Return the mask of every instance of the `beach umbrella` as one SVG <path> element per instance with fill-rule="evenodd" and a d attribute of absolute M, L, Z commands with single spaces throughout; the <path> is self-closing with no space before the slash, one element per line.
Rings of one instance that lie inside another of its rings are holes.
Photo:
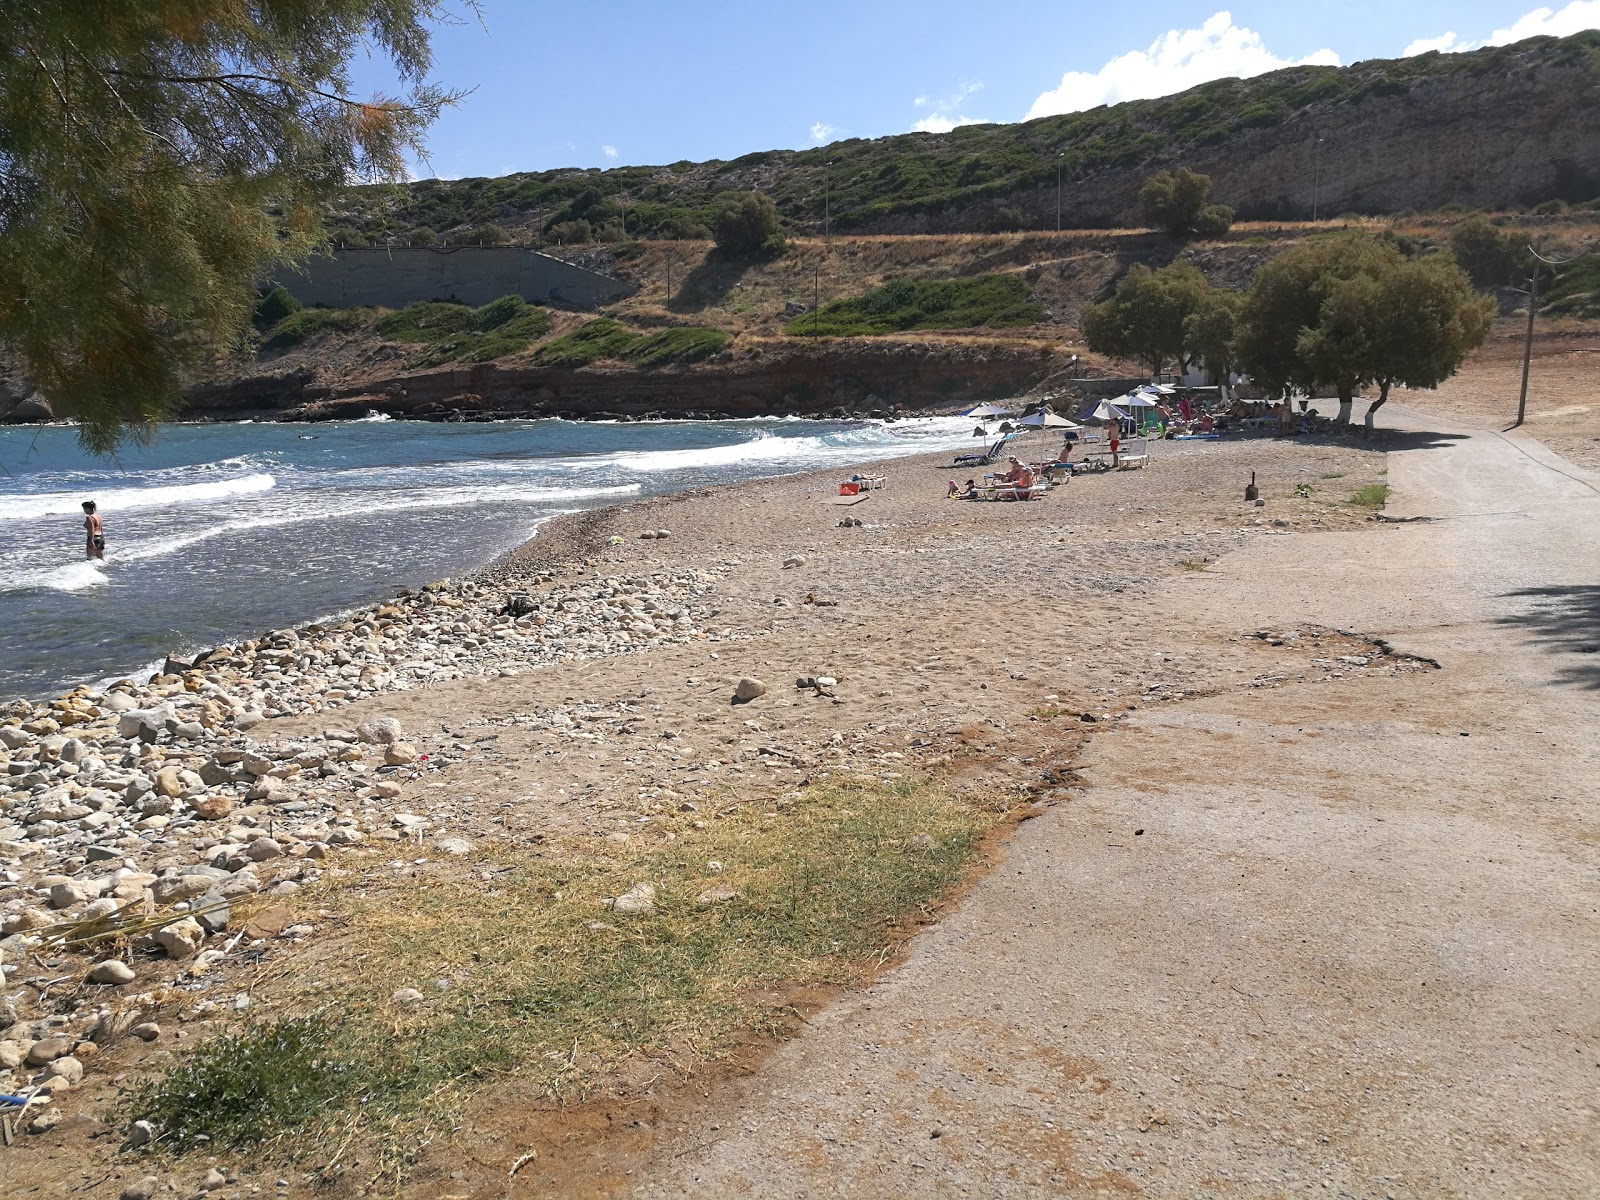
<path fill-rule="evenodd" d="M 1126 408 L 1147 408 L 1156 406 L 1158 402 L 1149 396 L 1138 392 L 1132 392 L 1127 395 L 1117 399 L 1116 403 Z"/>
<path fill-rule="evenodd" d="M 1047 408 L 1015 422 L 1018 427 L 1076 429 L 1080 427 L 1074 422 L 1053 412 Z"/>
<path fill-rule="evenodd" d="M 1091 415 L 1089 419 L 1106 421 L 1127 419 L 1128 414 L 1108 401 L 1101 401 Z"/>
<path fill-rule="evenodd" d="M 1013 414 L 1007 409 L 998 405 L 985 403 L 974 407 L 960 414 L 965 417 L 986 419 L 1000 417 L 1009 417 Z"/>

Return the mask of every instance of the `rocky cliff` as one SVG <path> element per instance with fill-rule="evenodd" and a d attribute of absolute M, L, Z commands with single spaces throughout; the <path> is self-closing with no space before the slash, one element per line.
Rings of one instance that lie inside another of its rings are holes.
<path fill-rule="evenodd" d="M 184 417 L 219 420 L 266 419 L 317 421 L 355 418 L 374 410 L 395 417 L 441 420 L 481 420 L 523 417 L 611 418 L 882 414 L 894 408 L 914 410 L 1021 394 L 1066 365 L 1050 348 L 1022 343 L 927 346 L 900 342 L 840 340 L 825 347 L 750 347 L 731 362 L 700 364 L 691 368 L 642 370 L 611 366 L 558 370 L 488 363 L 469 367 L 393 374 L 346 386 L 328 386 L 309 368 L 218 382 L 192 391 Z"/>

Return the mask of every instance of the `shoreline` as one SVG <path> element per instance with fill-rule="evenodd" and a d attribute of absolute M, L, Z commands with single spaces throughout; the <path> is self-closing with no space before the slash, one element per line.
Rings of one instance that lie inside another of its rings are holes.
<path fill-rule="evenodd" d="M 1336 472 L 1342 490 L 1376 478 L 1383 456 L 1363 447 L 1273 439 L 1175 445 L 1148 469 L 1078 479 L 1028 505 L 946 502 L 947 451 L 870 460 L 889 485 L 854 507 L 837 506 L 837 482 L 863 463 L 687 489 L 564 515 L 474 576 L 359 607 L 337 625 L 278 630 L 144 684 L 117 684 L 96 699 L 80 689 L 42 705 L 0 712 L 0 849 L 12 866 L 0 893 L 0 950 L 9 964 L 48 950 L 61 965 L 45 976 L 26 966 L 8 981 L 18 1020 L 0 1041 L 92 1043 L 100 1019 L 183 1027 L 227 1021 L 235 937 L 244 932 L 251 962 L 297 955 L 327 923 L 313 913 L 265 924 L 307 887 L 391 860 L 409 873 L 472 870 L 476 845 L 537 848 L 575 837 L 588 846 L 655 845 L 675 821 L 712 820 L 731 800 L 781 807 L 811 781 L 834 774 L 894 780 L 931 769 L 1004 790 L 1025 782 L 1057 719 L 1079 729 L 1212 687 L 1235 670 L 1262 671 L 1255 642 L 1144 667 L 1133 618 L 1156 586 L 1259 537 L 1286 536 L 1274 518 L 1312 529 L 1360 524 L 1335 498 L 1292 500 L 1296 480 Z M 138 919 L 114 983 L 85 994 L 49 990 L 47 980 L 101 969 L 92 957 L 50 949 L 53 930 L 87 921 L 122 922 Z M 87 1073 L 85 1094 L 145 1062 L 141 1034 Z M 1248 463 L 1260 472 L 1278 518 L 1241 504 L 1233 484 Z M 59 1089 L 46 1070 L 0 1068 L 0 1089 Z M 1021 570 L 1049 603 L 1014 603 L 994 585 Z M 293 999 L 249 985 L 252 1018 L 270 1017 Z M 729 702 L 743 676 L 760 677 L 765 693 L 751 706 Z M 1364 642 L 1329 637 L 1340 653 L 1370 653 Z M 788 686 L 816 675 L 839 681 L 827 689 Z M 70 1092 L 46 1106 L 52 1116 L 79 1103 Z"/>

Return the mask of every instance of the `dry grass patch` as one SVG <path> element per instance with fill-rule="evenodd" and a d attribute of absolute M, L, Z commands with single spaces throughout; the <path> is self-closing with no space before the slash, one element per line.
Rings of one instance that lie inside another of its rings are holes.
<path fill-rule="evenodd" d="M 508 846 L 487 847 L 465 877 L 396 881 L 391 867 L 377 866 L 339 882 L 311 902 L 348 914 L 348 933 L 316 968 L 324 979 L 276 1002 L 296 1017 L 252 1025 L 215 1039 L 135 1094 L 126 1115 L 155 1122 L 170 1149 L 256 1147 L 267 1157 L 327 1159 L 351 1139 L 364 1146 L 375 1174 L 395 1180 L 482 1084 L 511 1079 L 553 1098 L 582 1099 L 597 1079 L 632 1058 L 655 1057 L 687 1065 L 716 1057 L 772 1017 L 755 996 L 774 987 L 852 983 L 878 965 L 903 932 L 963 880 L 982 836 L 1004 817 L 1003 807 L 956 796 L 930 784 L 814 785 L 781 809 L 745 804 L 696 827 L 687 815 L 648 835 L 660 840 L 639 851 L 590 839 L 534 853 Z M 605 903 L 644 885 L 654 888 L 654 911 L 626 916 Z"/>

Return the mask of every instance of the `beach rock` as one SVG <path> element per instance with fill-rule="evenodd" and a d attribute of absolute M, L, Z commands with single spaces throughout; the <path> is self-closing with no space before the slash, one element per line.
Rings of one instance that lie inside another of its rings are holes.
<path fill-rule="evenodd" d="M 364 722 L 358 727 L 357 732 L 362 741 L 373 744 L 389 745 L 400 741 L 402 732 L 400 722 L 393 717 L 382 717 Z"/>
<path fill-rule="evenodd" d="M 52 885 L 49 890 L 50 905 L 57 910 L 67 909 L 88 899 L 88 895 L 79 883 L 72 882 L 63 882 Z"/>
<path fill-rule="evenodd" d="M 269 836 L 262 836 L 255 839 L 246 847 L 244 852 L 247 857 L 256 862 L 261 862 L 283 856 L 284 852 L 283 848 L 279 842 Z"/>
<path fill-rule="evenodd" d="M 640 883 L 614 899 L 611 906 L 614 911 L 621 915 L 649 915 L 655 911 L 656 888 L 650 883 Z"/>
<path fill-rule="evenodd" d="M 58 1078 L 66 1080 L 69 1085 L 74 1086 L 82 1082 L 84 1074 L 84 1068 L 80 1060 L 69 1055 L 54 1060 L 45 1068 L 46 1078 Z"/>
<path fill-rule="evenodd" d="M 794 555 L 784 559 L 782 565 L 784 569 L 794 569 L 805 565 L 807 559 L 801 555 Z"/>
<path fill-rule="evenodd" d="M 386 746 L 384 753 L 385 764 L 391 766 L 401 766 L 408 765 L 416 761 L 418 757 L 418 752 L 415 747 L 408 743 L 397 741 Z"/>
<path fill-rule="evenodd" d="M 131 1036 L 148 1043 L 158 1040 L 162 1033 L 161 1027 L 155 1022 L 142 1022 L 131 1027 L 128 1032 Z"/>
<path fill-rule="evenodd" d="M 274 761 L 261 755 L 253 753 L 246 753 L 239 762 L 239 767 L 248 775 L 252 777 L 261 777 L 267 775 L 274 769 Z"/>
<path fill-rule="evenodd" d="M 27 1129 L 29 1133 L 37 1135 L 46 1133 L 60 1124 L 65 1119 L 63 1113 L 59 1110 L 50 1109 L 36 1114 L 30 1120 Z"/>
<path fill-rule="evenodd" d="M 35 1041 L 30 1047 L 24 1061 L 28 1067 L 42 1067 L 55 1060 L 70 1054 L 73 1048 L 73 1042 L 66 1038 L 54 1037 Z"/>
<path fill-rule="evenodd" d="M 266 719 L 263 713 L 258 710 L 247 710 L 235 715 L 233 722 L 235 728 L 241 731 L 247 731 L 258 726 Z"/>
<path fill-rule="evenodd" d="M 172 959 L 186 959 L 194 957 L 199 951 L 205 937 L 203 927 L 193 918 L 186 917 L 157 931 L 154 937 Z"/>
<path fill-rule="evenodd" d="M 168 721 L 173 719 L 173 712 L 169 704 L 158 707 L 147 709 L 133 709 L 119 715 L 117 727 L 118 736 L 127 739 L 138 739 L 152 743 L 165 729 Z"/>
<path fill-rule="evenodd" d="M 140 1147 L 153 1143 L 159 1135 L 159 1132 L 151 1122 L 144 1120 L 132 1122 L 128 1136 L 128 1144 L 134 1147 Z"/>
<path fill-rule="evenodd" d="M 696 898 L 696 902 L 702 905 L 720 903 L 730 901 L 738 896 L 737 890 L 726 884 L 719 884 L 700 893 Z"/>
<path fill-rule="evenodd" d="M 168 905 L 189 900 L 203 895 L 213 887 L 215 880 L 209 875 L 197 874 L 168 875 L 158 879 L 151 885 L 151 893 L 156 905 Z"/>
<path fill-rule="evenodd" d="M 413 1005 L 423 1002 L 426 996 L 420 991 L 413 988 L 401 988 L 392 993 L 391 1000 L 397 1004 Z"/>
<path fill-rule="evenodd" d="M 232 914 L 227 898 L 217 892 L 213 892 L 195 901 L 191 906 L 193 918 L 198 922 L 208 935 L 213 935 L 224 931 L 228 926 Z"/>
<path fill-rule="evenodd" d="M 264 776 L 257 779 L 246 792 L 246 799 L 253 802 L 281 803 L 291 799 L 293 794 L 288 784 L 282 779 L 270 776 Z"/>
<path fill-rule="evenodd" d="M 28 1046 L 22 1043 L 14 1041 L 0 1042 L 0 1070 L 11 1070 L 21 1066 L 26 1058 Z"/>
<path fill-rule="evenodd" d="M 16 750 L 28 745 L 32 740 L 29 734 L 15 726 L 0 726 L 0 745 L 9 750 Z"/>
<path fill-rule="evenodd" d="M 90 982 L 105 985 L 122 985 L 132 982 L 136 976 L 132 968 L 120 960 L 110 959 L 97 964 L 90 970 L 88 977 Z"/>
<path fill-rule="evenodd" d="M 184 786 L 180 776 L 182 771 L 176 766 L 167 766 L 157 772 L 154 779 L 154 790 L 158 795 L 175 798 L 181 796 L 184 790 Z"/>
<path fill-rule="evenodd" d="M 151 1175 L 124 1187 L 119 1196 L 119 1200 L 155 1200 L 161 1189 L 161 1180 L 156 1176 Z"/>
<path fill-rule="evenodd" d="M 734 690 L 734 699 L 741 703 L 747 703 L 764 695 L 767 690 L 766 684 L 760 680 L 752 677 L 744 677 L 739 680 Z"/>
<path fill-rule="evenodd" d="M 99 707 L 108 711 L 119 714 L 131 711 L 139 706 L 136 701 L 125 693 L 117 692 L 107 692 L 99 702 Z"/>
<path fill-rule="evenodd" d="M 213 1167 L 209 1170 L 199 1185 L 202 1192 L 213 1192 L 228 1186 L 228 1177 L 219 1170 Z"/>
<path fill-rule="evenodd" d="M 437 851 L 455 856 L 463 856 L 472 852 L 474 843 L 463 837 L 452 836 L 438 839 L 434 844 Z"/>
<path fill-rule="evenodd" d="M 211 821 L 225 819 L 233 813 L 234 804 L 230 797 L 220 794 L 207 794 L 190 798 L 188 803 L 192 811 L 203 820 Z"/>

